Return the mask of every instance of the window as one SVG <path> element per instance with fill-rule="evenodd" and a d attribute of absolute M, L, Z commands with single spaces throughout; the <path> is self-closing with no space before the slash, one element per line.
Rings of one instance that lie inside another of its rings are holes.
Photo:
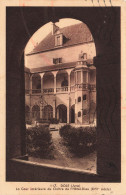
<path fill-rule="evenodd" d="M 55 46 L 62 46 L 63 42 L 63 35 L 61 34 L 57 35 L 55 37 Z"/>
<path fill-rule="evenodd" d="M 86 100 L 86 95 L 83 95 L 83 100 Z"/>
<path fill-rule="evenodd" d="M 81 112 L 79 110 L 78 115 L 78 117 L 81 117 Z"/>
<path fill-rule="evenodd" d="M 59 63 L 62 63 L 62 58 L 59 58 Z"/>
<path fill-rule="evenodd" d="M 81 102 L 81 97 L 78 97 L 78 102 Z"/>
<path fill-rule="evenodd" d="M 57 64 L 62 63 L 62 58 L 53 58 L 53 64 Z"/>
<path fill-rule="evenodd" d="M 61 45 L 60 44 L 60 36 L 58 36 L 57 39 L 57 46 Z"/>

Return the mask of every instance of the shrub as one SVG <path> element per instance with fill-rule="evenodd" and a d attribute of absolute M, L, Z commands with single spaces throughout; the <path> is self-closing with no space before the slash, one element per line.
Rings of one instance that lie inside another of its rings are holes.
<path fill-rule="evenodd" d="M 26 134 L 27 151 L 30 156 L 33 156 L 43 158 L 53 158 L 53 149 L 52 138 L 48 127 L 41 126 L 39 127 L 34 127 L 27 129 Z"/>
<path fill-rule="evenodd" d="M 69 125 L 64 125 L 66 126 L 61 127 L 59 133 L 60 131 L 60 136 L 63 138 L 64 144 L 68 147 L 71 152 L 78 156 L 82 156 L 88 153 L 89 153 L 95 149 L 96 143 L 96 128 L 94 127 L 82 127 L 76 128 Z"/>

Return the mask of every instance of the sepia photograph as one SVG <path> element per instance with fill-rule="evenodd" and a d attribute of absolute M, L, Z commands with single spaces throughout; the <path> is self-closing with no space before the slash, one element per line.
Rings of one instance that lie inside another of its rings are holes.
<path fill-rule="evenodd" d="M 0 0 L 0 65 L 0 122 L 1 126 L 0 135 L 0 195 L 66 195 L 126 195 L 126 157 L 125 153 L 126 149 L 126 133 L 125 129 L 126 109 L 126 65 L 126 0 L 48 0 Z"/>
<path fill-rule="evenodd" d="M 121 182 L 121 97 L 121 62 L 120 57 L 121 53 L 120 32 L 120 7 L 29 7 L 22 6 L 18 7 L 6 7 L 6 181 L 27 182 Z"/>

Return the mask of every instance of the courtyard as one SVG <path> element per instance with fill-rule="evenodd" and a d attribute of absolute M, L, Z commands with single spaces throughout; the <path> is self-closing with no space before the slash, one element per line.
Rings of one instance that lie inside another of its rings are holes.
<path fill-rule="evenodd" d="M 48 166 L 53 165 L 57 166 L 57 168 L 60 167 L 64 169 L 65 168 L 67 168 L 78 171 L 88 171 L 92 173 L 96 173 L 96 163 L 97 157 L 96 151 L 91 152 L 91 153 L 79 158 L 72 154 L 68 149 L 63 143 L 63 141 L 59 134 L 59 131 L 51 131 L 52 139 L 54 147 L 54 152 L 53 150 L 54 155 L 54 159 L 44 159 L 32 157 L 29 157 L 29 160 L 33 162 L 45 164 Z"/>

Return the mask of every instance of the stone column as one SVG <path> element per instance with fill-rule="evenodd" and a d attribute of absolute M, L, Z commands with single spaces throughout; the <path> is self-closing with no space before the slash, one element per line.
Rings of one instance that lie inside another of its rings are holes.
<path fill-rule="evenodd" d="M 87 85 L 89 82 L 89 71 L 87 69 L 87 74 L 86 81 Z"/>
<path fill-rule="evenodd" d="M 75 92 L 75 124 L 77 124 L 78 113 L 77 106 L 77 92 Z"/>
<path fill-rule="evenodd" d="M 69 125 L 70 121 L 70 94 L 68 94 L 67 105 L 67 122 Z"/>
<path fill-rule="evenodd" d="M 39 74 L 41 78 L 41 94 L 43 94 L 43 77 L 45 73 L 41 73 Z"/>
<path fill-rule="evenodd" d="M 54 94 L 56 94 L 56 76 L 58 71 L 53 71 L 55 72 L 52 72 L 54 76 Z"/>
<path fill-rule="evenodd" d="M 30 76 L 30 94 L 32 94 L 32 73 Z"/>
<path fill-rule="evenodd" d="M 70 75 L 73 69 L 70 69 L 66 70 L 68 74 L 68 93 L 70 93 L 70 85 L 71 87 L 70 79 Z"/>
<path fill-rule="evenodd" d="M 70 91 L 70 72 L 68 75 L 68 94 Z"/>
<path fill-rule="evenodd" d="M 83 70 L 81 70 L 81 84 L 83 84 Z"/>
<path fill-rule="evenodd" d="M 56 96 L 54 94 L 53 107 L 53 118 L 56 118 Z"/>

